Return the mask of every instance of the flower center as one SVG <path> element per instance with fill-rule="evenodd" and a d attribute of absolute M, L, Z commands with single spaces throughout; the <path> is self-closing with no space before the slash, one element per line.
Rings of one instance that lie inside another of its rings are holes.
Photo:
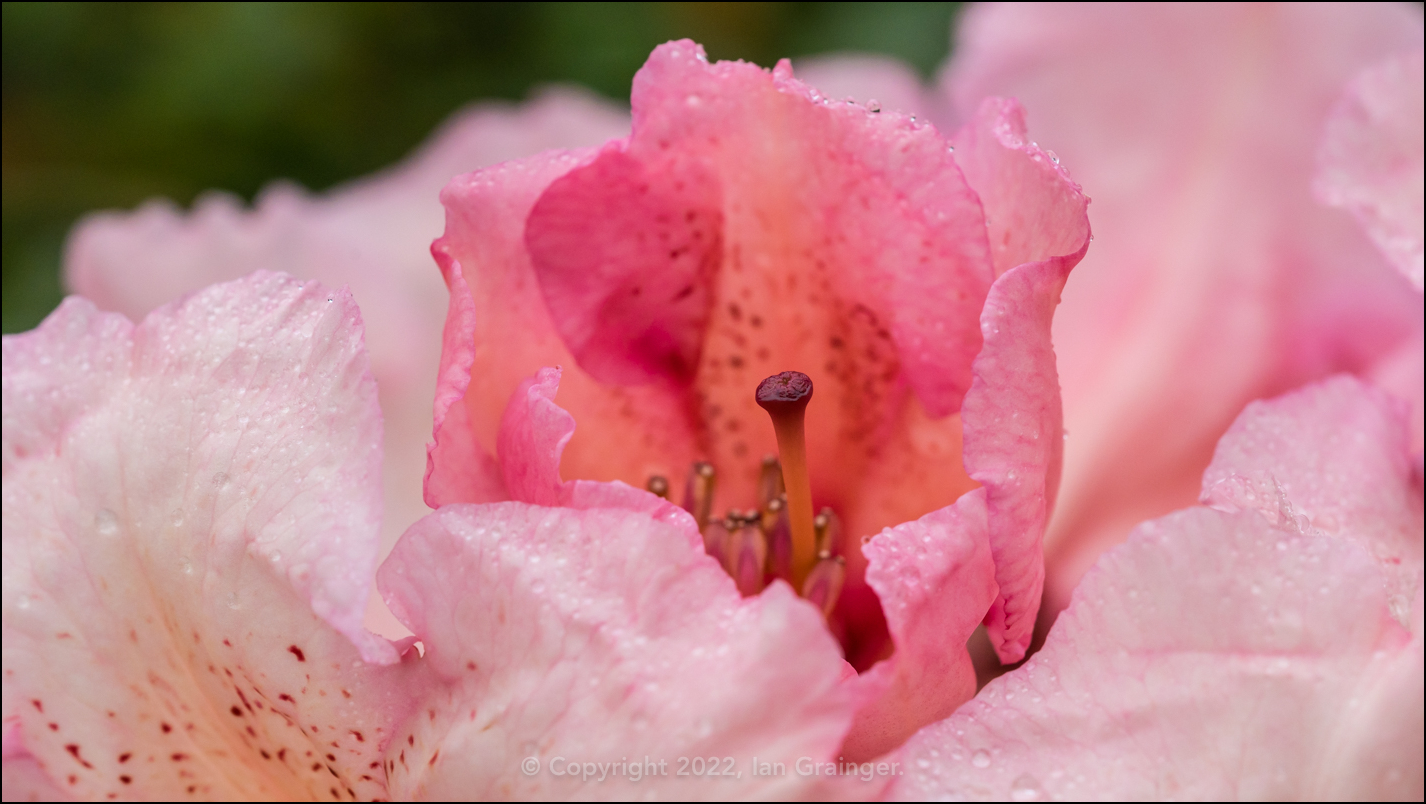
<path fill-rule="evenodd" d="M 731 508 L 722 519 L 711 518 L 717 475 L 712 463 L 695 462 L 686 481 L 683 507 L 694 517 L 702 533 L 706 552 L 720 562 L 745 596 L 758 594 L 767 584 L 778 578 L 784 579 L 828 616 L 835 606 L 845 578 L 845 560 L 834 552 L 841 543 L 839 518 L 829 507 L 814 516 L 805 445 L 804 414 L 812 395 L 812 380 L 800 372 L 782 372 L 759 383 L 755 398 L 771 417 L 781 456 L 768 455 L 762 459 L 758 487 L 758 507 L 741 511 Z M 648 480 L 648 490 L 668 500 L 670 489 L 668 479 L 656 475 Z"/>

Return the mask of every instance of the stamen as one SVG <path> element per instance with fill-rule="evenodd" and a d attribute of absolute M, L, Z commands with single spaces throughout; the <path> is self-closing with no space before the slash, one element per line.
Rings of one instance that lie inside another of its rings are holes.
<path fill-rule="evenodd" d="M 785 497 L 780 496 L 769 501 L 762 513 L 761 526 L 768 545 L 767 574 L 773 577 L 788 578 L 791 574 L 791 538 L 786 506 Z"/>
<path fill-rule="evenodd" d="M 687 482 L 685 499 L 682 507 L 693 515 L 701 530 L 709 520 L 716 483 L 716 472 L 711 464 L 699 461 L 694 463 Z"/>
<path fill-rule="evenodd" d="M 810 378 L 801 372 L 787 371 L 761 381 L 756 392 L 756 402 L 769 413 L 775 430 L 786 489 L 792 548 L 791 570 L 794 587 L 802 587 L 815 561 L 815 536 L 810 484 L 806 455 L 804 424 L 805 409 L 812 396 L 813 388 Z"/>
<path fill-rule="evenodd" d="M 758 490 L 758 496 L 759 504 L 765 508 L 773 501 L 785 493 L 781 466 L 776 455 L 769 454 L 764 456 L 762 460 Z"/>
<path fill-rule="evenodd" d="M 802 587 L 802 597 L 822 610 L 824 617 L 829 617 L 837 601 L 845 579 L 845 562 L 842 557 L 823 554 L 812 569 Z"/>
<path fill-rule="evenodd" d="M 730 535 L 729 543 L 724 567 L 733 578 L 741 594 L 746 597 L 758 594 L 762 591 L 764 583 L 764 567 L 767 555 L 767 542 L 755 518 L 752 522 L 744 519 L 738 529 Z"/>
<path fill-rule="evenodd" d="M 834 510 L 829 507 L 824 507 L 814 519 L 814 527 L 816 538 L 816 548 L 819 559 L 827 554 L 835 553 L 840 545 L 841 535 L 841 522 Z"/>
<path fill-rule="evenodd" d="M 726 566 L 730 535 L 730 531 L 723 520 L 714 520 L 703 526 L 701 530 L 706 553 L 720 564 Z"/>
<path fill-rule="evenodd" d="M 665 477 L 658 475 L 653 475 L 648 480 L 646 486 L 647 490 L 663 499 L 668 500 L 670 488 L 668 481 Z"/>

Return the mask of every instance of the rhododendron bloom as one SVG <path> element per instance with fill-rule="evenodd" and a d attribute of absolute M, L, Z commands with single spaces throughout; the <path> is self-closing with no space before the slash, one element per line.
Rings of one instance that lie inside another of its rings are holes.
<path fill-rule="evenodd" d="M 1203 480 L 1202 505 L 1140 526 L 1125 545 L 1109 550 L 1086 577 L 1040 651 L 1022 667 L 992 682 L 957 714 L 917 734 L 900 752 L 909 774 L 893 781 L 892 797 L 1014 798 L 1419 800 L 1423 791 L 1422 491 L 1410 458 L 1404 405 L 1350 377 L 1338 377 L 1269 402 L 1251 403 L 1224 437 Z"/>
<path fill-rule="evenodd" d="M 1420 387 L 1421 302 L 1348 216 L 1317 203 L 1312 194 L 1323 128 L 1349 81 L 1380 60 L 1417 49 L 1423 40 L 1420 7 L 1406 4 L 1042 5 L 1005 4 L 971 7 L 960 23 L 957 49 L 942 78 L 960 116 L 969 115 L 987 93 L 1016 97 L 1032 111 L 1036 136 L 1053 147 L 1093 195 L 1096 242 L 1068 288 L 1053 331 L 1064 392 L 1066 447 L 1063 493 L 1046 541 L 1047 614 L 1064 607 L 1080 576 L 1103 549 L 1122 540 L 1136 523 L 1191 504 L 1218 438 L 1246 403 L 1343 370 L 1380 379 L 1383 361 L 1414 369 Z M 1342 153 L 1373 154 L 1363 170 L 1336 174 L 1340 202 L 1373 219 L 1373 238 L 1394 243 L 1420 221 L 1420 90 L 1383 103 L 1378 80 L 1370 81 L 1337 146 Z M 1403 192 L 1415 181 L 1417 205 L 1382 215 L 1361 203 L 1361 188 L 1390 180 Z M 1418 138 L 1387 149 L 1351 133 L 1362 121 L 1388 113 Z M 1387 247 L 1409 262 L 1410 248 Z"/>
<path fill-rule="evenodd" d="M 725 552 L 756 548 L 751 518 L 769 521 L 762 456 L 779 452 L 773 427 L 753 396 L 760 381 L 785 369 L 805 373 L 817 390 L 806 410 L 805 447 L 811 499 L 840 521 L 841 540 L 830 548 L 847 562 L 846 580 L 829 623 L 856 669 L 862 709 L 845 749 L 849 757 L 873 757 L 970 697 L 975 683 L 963 642 L 981 619 L 1006 661 L 1023 656 L 1037 610 L 1041 577 L 1039 542 L 1056 487 L 1061 437 L 1056 379 L 1048 327 L 1064 278 L 1088 246 L 1087 202 L 1056 162 L 1026 141 L 1023 113 L 1015 102 L 990 99 L 950 142 L 916 119 L 825 99 L 794 77 L 786 61 L 770 72 L 742 63 L 708 63 L 696 44 L 680 42 L 659 47 L 634 80 L 632 136 L 598 149 L 550 153 L 462 176 L 444 190 L 448 230 L 433 248 L 451 291 L 426 493 L 431 506 L 506 500 L 578 506 L 572 481 L 615 481 L 683 494 L 712 548 L 723 538 L 707 512 L 731 508 Z M 509 446 L 512 411 L 536 404 L 548 420 L 557 382 L 559 408 L 569 413 L 553 449 L 561 463 L 535 481 Z M 731 554 L 726 565 L 742 579 L 742 558 Z M 782 577 L 798 585 L 806 566 Z"/>

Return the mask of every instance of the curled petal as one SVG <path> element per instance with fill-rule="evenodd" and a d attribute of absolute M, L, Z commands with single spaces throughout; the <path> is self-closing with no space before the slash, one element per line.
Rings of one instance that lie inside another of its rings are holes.
<path fill-rule="evenodd" d="M 1016 102 L 987 98 L 975 118 L 956 137 L 958 158 L 985 205 L 997 278 L 979 318 L 985 343 L 974 363 L 975 381 L 961 408 L 965 434 L 964 458 L 968 474 L 986 488 L 985 504 L 998 593 L 984 623 L 1002 662 L 1015 662 L 1025 655 L 1039 607 L 1044 574 L 1041 544 L 1059 484 L 1063 446 L 1063 430 L 1055 352 L 1051 344 L 1051 323 L 1069 272 L 1086 253 L 1091 236 L 1086 211 L 1088 201 L 1057 161 L 1026 140 L 1024 112 Z"/>
<path fill-rule="evenodd" d="M 425 642 L 426 660 L 441 683 L 386 751 L 393 795 L 423 798 L 611 798 L 654 795 L 695 798 L 796 797 L 816 781 L 795 775 L 753 777 L 745 763 L 754 756 L 792 768 L 798 757 L 832 757 L 853 715 L 851 696 L 841 683 L 843 662 L 818 613 L 779 582 L 758 597 L 741 599 L 726 573 L 670 525 L 629 510 L 549 508 L 513 503 L 446 506 L 407 532 L 379 573 L 379 583 L 393 611 Z M 679 757 L 734 759 L 742 778 L 679 775 Z"/>

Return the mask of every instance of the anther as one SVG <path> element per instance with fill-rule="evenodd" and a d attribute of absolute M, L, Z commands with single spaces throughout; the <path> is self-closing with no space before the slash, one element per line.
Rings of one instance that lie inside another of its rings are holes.
<path fill-rule="evenodd" d="M 804 423 L 805 410 L 813 392 L 812 382 L 808 376 L 800 372 L 788 371 L 767 378 L 760 383 L 756 392 L 756 402 L 769 413 L 775 430 L 787 499 L 792 548 L 792 579 L 795 588 L 802 586 L 815 561 L 815 537 L 810 482 L 806 454 Z"/>
<path fill-rule="evenodd" d="M 687 482 L 683 508 L 692 514 L 700 529 L 709 521 L 716 484 L 716 472 L 711 464 L 699 461 L 694 463 Z"/>
<path fill-rule="evenodd" d="M 802 586 L 802 597 L 820 609 L 825 617 L 829 617 L 837 601 L 845 579 L 845 560 L 840 556 L 824 555 L 816 563 Z"/>
<path fill-rule="evenodd" d="M 668 500 L 670 488 L 668 481 L 665 477 L 658 475 L 653 475 L 648 480 L 646 486 L 647 490 L 663 499 Z"/>

